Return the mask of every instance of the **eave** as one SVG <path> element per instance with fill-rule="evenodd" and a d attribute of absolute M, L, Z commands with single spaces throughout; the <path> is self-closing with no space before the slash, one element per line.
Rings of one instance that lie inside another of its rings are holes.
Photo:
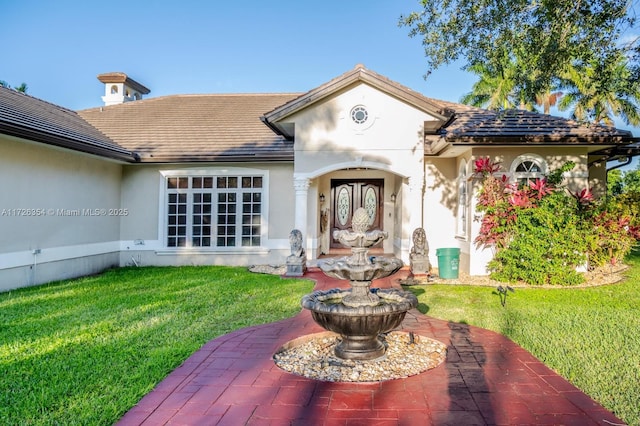
<path fill-rule="evenodd" d="M 501 134 L 499 135 L 475 136 L 457 136 L 453 138 L 447 138 L 447 141 L 453 145 L 478 146 L 524 145 L 538 144 L 543 145 L 611 145 L 627 144 L 631 142 L 633 138 L 623 136 L 573 135 L 536 135 L 532 134 L 522 135 L 509 135 Z"/>
<path fill-rule="evenodd" d="M 79 141 L 69 137 L 32 129 L 1 121 L 0 122 L 0 133 L 36 142 L 59 147 L 121 161 L 132 163 L 141 161 L 137 153 L 119 147 L 97 142 Z"/>
<path fill-rule="evenodd" d="M 249 163 L 272 162 L 294 162 L 294 157 L 293 153 L 287 154 L 278 154 L 268 155 L 262 154 L 258 155 L 250 153 L 245 154 L 231 154 L 227 155 L 223 154 L 182 155 L 184 156 L 168 155 L 141 155 L 139 161 L 143 163 L 200 163 L 211 162 L 224 163 L 245 162 Z"/>

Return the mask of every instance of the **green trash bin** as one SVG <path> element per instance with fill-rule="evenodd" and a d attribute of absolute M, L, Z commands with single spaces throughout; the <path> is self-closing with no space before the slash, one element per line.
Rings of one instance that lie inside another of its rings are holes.
<path fill-rule="evenodd" d="M 439 277 L 445 279 L 457 279 L 459 271 L 459 260 L 460 248 L 439 248 L 435 250 L 438 261 Z"/>

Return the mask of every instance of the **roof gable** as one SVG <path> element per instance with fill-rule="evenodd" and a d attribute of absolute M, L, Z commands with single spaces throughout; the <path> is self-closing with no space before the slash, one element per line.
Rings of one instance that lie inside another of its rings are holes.
<path fill-rule="evenodd" d="M 428 98 L 416 92 L 366 68 L 359 64 L 355 68 L 312 90 L 272 110 L 261 117 L 265 124 L 278 133 L 290 139 L 294 137 L 292 127 L 282 122 L 288 117 L 349 87 L 358 83 L 363 83 L 371 86 L 385 93 L 409 104 L 427 113 L 434 118 L 434 122 L 425 124 L 435 130 L 443 126 L 451 119 L 453 112 L 442 103 L 436 100 Z"/>

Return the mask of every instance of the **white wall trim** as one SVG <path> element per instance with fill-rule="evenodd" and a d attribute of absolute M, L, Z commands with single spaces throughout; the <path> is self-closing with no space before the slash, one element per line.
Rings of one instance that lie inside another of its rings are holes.
<path fill-rule="evenodd" d="M 224 248 L 198 249 L 188 248 L 170 249 L 163 247 L 160 240 L 127 240 L 98 243 L 81 244 L 77 245 L 47 248 L 43 248 L 35 255 L 33 250 L 27 250 L 0 254 L 0 270 L 22 267 L 39 264 L 113 253 L 125 254 L 131 252 L 149 251 L 161 256 L 170 255 L 193 254 L 211 255 L 216 254 L 222 255 L 249 254 L 265 255 L 274 250 L 290 250 L 290 244 L 288 239 L 270 239 L 268 246 L 242 248 L 238 247 Z M 312 247 L 317 248 L 318 239 L 311 239 Z"/>
<path fill-rule="evenodd" d="M 120 251 L 121 246 L 120 241 L 109 241 L 111 242 L 94 243 L 37 249 L 41 251 L 36 254 L 34 250 L 30 250 L 6 253 L 0 254 L 0 270 L 27 266 L 36 264 L 54 262 L 77 258 L 106 254 Z"/>

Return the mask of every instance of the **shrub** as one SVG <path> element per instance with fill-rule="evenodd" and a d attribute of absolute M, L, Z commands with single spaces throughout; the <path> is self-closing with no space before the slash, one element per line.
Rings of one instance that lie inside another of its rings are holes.
<path fill-rule="evenodd" d="M 478 211 L 483 213 L 480 231 L 475 243 L 481 246 L 492 247 L 496 253 L 494 258 L 489 264 L 492 278 L 508 282 L 523 281 L 530 284 L 574 285 L 582 282 L 584 278 L 576 270 L 590 261 L 591 266 L 599 266 L 609 262 L 614 263 L 621 260 L 629 253 L 640 236 L 640 194 L 627 194 L 602 202 L 594 202 L 592 195 L 586 188 L 570 196 L 560 189 L 563 173 L 573 168 L 575 164 L 568 162 L 558 170 L 551 172 L 546 179 L 539 179 L 522 186 L 509 182 L 505 175 L 499 176 L 500 164 L 492 163 L 487 157 L 476 161 L 475 177 L 483 181 L 478 197 Z"/>
<path fill-rule="evenodd" d="M 497 252 L 495 258 L 489 265 L 493 278 L 503 281 L 521 281 L 537 285 L 547 284 L 560 285 L 571 285 L 583 282 L 583 277 L 576 270 L 578 266 L 583 265 L 586 261 L 587 241 L 578 216 L 572 212 L 566 196 L 559 192 L 544 197 L 535 207 L 516 209 L 516 217 L 508 246 Z"/>
<path fill-rule="evenodd" d="M 600 202 L 589 204 L 583 213 L 584 221 L 590 224 L 590 230 L 592 236 L 588 253 L 590 264 L 594 266 L 602 266 L 609 263 L 614 264 L 623 260 L 625 256 L 629 254 L 640 238 L 640 192 L 630 192 L 614 196 Z"/>

